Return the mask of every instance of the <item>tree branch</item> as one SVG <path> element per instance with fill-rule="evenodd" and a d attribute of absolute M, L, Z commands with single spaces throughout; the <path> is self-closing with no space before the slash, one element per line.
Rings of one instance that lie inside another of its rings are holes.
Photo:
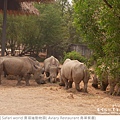
<path fill-rule="evenodd" d="M 113 8 L 112 7 L 108 2 L 107 0 L 103 0 L 109 8 Z"/>
<path fill-rule="evenodd" d="M 103 0 L 107 6 L 111 9 L 113 8 L 112 5 L 109 4 L 107 0 Z M 116 14 L 115 14 L 118 18 L 120 21 L 120 16 L 119 16 Z"/>

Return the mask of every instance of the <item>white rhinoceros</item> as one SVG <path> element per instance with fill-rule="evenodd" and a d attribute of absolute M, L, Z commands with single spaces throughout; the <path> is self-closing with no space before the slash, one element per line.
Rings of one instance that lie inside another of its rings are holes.
<path fill-rule="evenodd" d="M 69 89 L 68 88 L 73 86 L 71 85 L 73 81 L 75 84 L 75 88 L 79 91 L 80 91 L 80 87 L 79 85 L 82 80 L 83 80 L 84 86 L 84 91 L 87 92 L 87 86 L 89 78 L 90 77 L 89 72 L 85 64 L 78 61 L 79 60 L 74 60 L 66 59 L 65 62 L 64 62 L 60 72 L 61 79 L 60 80 L 60 84 L 58 85 L 62 85 L 61 86 L 65 84 L 65 89 Z"/>
<path fill-rule="evenodd" d="M 44 70 L 47 77 L 50 78 L 50 82 L 52 83 L 56 82 L 56 80 L 59 70 L 59 61 L 53 56 L 50 57 L 45 59 L 44 62 Z"/>
<path fill-rule="evenodd" d="M 4 71 L 6 75 L 10 75 L 19 76 L 18 78 L 18 82 L 17 85 L 19 85 L 22 78 L 24 77 L 26 82 L 26 85 L 30 85 L 29 82 L 29 80 L 31 76 L 32 73 L 34 76 L 35 81 L 39 84 L 43 82 L 43 73 L 42 75 L 43 70 L 38 61 L 32 58 L 28 57 L 24 56 L 26 57 L 15 57 L 9 56 L 11 57 L 7 56 L 9 57 L 0 57 L 0 85 L 1 83 L 1 77 L 2 71 Z"/>

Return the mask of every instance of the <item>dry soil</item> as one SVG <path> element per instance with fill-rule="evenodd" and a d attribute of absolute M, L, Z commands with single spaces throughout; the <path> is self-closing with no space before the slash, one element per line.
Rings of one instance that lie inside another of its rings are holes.
<path fill-rule="evenodd" d="M 81 92 L 77 92 L 74 87 L 74 83 L 72 88 L 68 90 L 65 90 L 64 87 L 60 87 L 57 83 L 52 84 L 50 83 L 38 85 L 34 80 L 30 80 L 30 86 L 25 86 L 25 82 L 23 80 L 21 86 L 16 86 L 17 81 L 15 80 L 7 80 L 6 78 L 2 77 L 2 83 L 0 86 L 0 114 L 3 115 L 90 115 L 109 114 L 114 115 L 120 114 L 120 97 L 118 96 L 111 96 L 104 92 L 99 90 L 100 89 L 95 89 L 91 86 L 92 82 L 91 80 L 89 81 L 88 88 L 88 93 Z M 83 88 L 83 83 L 81 83 L 81 88 Z"/>

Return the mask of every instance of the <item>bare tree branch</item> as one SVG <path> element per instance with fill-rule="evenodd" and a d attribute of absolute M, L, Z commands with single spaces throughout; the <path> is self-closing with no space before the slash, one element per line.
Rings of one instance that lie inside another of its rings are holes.
<path fill-rule="evenodd" d="M 107 0 L 103 0 L 110 9 L 114 8 L 112 6 L 112 5 L 109 4 Z M 115 14 L 118 18 L 120 21 L 120 16 L 118 16 L 115 12 Z"/>
<path fill-rule="evenodd" d="M 112 7 L 108 2 L 107 0 L 103 0 L 109 8 L 113 8 Z"/>

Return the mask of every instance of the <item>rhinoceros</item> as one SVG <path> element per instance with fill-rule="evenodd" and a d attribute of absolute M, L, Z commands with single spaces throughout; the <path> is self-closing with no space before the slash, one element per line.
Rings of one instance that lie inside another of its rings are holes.
<path fill-rule="evenodd" d="M 112 76 L 109 72 L 108 81 L 108 82 L 110 86 L 110 90 L 109 94 L 112 95 L 120 95 L 120 76 L 117 72 L 116 75 Z M 116 88 L 116 89 L 115 90 L 115 88 Z"/>
<path fill-rule="evenodd" d="M 53 56 L 50 57 L 45 59 L 44 62 L 44 70 L 47 78 L 48 77 L 49 78 L 51 83 L 52 83 L 56 82 L 57 76 L 59 72 L 59 61 Z"/>
<path fill-rule="evenodd" d="M 120 79 L 119 81 L 116 85 L 116 95 L 118 96 L 119 95 L 120 97 Z"/>
<path fill-rule="evenodd" d="M 97 90 L 98 88 L 98 78 L 96 74 L 94 73 L 92 80 L 93 80 L 92 83 L 92 87 L 96 88 Z"/>
<path fill-rule="evenodd" d="M 43 83 L 43 76 L 42 72 L 43 72 L 42 68 L 37 60 L 32 59 L 29 57 L 15 57 L 9 56 L 11 57 L 0 57 L 0 78 L 3 70 L 6 74 L 7 75 L 11 75 L 18 76 L 18 80 L 17 85 L 20 85 L 21 80 L 24 76 L 26 83 L 27 86 L 31 84 L 29 84 L 29 80 L 30 78 L 32 73 L 34 76 L 35 81 L 39 84 L 42 83 Z M 1 83 L 1 78 L 0 80 L 0 85 Z"/>
<path fill-rule="evenodd" d="M 83 80 L 84 86 L 84 91 L 87 92 L 87 86 L 89 78 L 90 77 L 89 72 L 85 64 L 78 61 L 79 60 L 74 60 L 66 59 L 65 62 L 64 62 L 60 72 L 61 79 L 60 80 L 60 84 L 58 85 L 62 85 L 65 84 L 65 89 L 69 89 L 67 88 L 72 87 L 71 85 L 73 81 L 75 83 L 75 87 L 78 91 L 82 91 L 80 89 L 80 86 L 79 85 L 82 80 Z"/>
<path fill-rule="evenodd" d="M 92 85 L 95 89 L 97 85 L 97 89 L 98 88 L 98 84 L 100 84 L 100 88 L 102 91 L 106 91 L 106 90 L 109 84 L 110 89 L 109 94 L 112 95 L 120 95 L 120 77 L 117 73 L 116 76 L 112 76 L 110 72 L 108 71 L 103 71 L 100 78 L 99 78 L 95 75 L 93 78 L 93 84 Z"/>
<path fill-rule="evenodd" d="M 102 72 L 100 79 L 96 74 L 94 74 L 93 79 L 92 83 L 93 81 L 92 86 L 93 87 L 97 89 L 98 89 L 98 87 L 99 83 L 100 84 L 100 88 L 102 91 L 106 91 L 108 84 L 108 76 L 107 72 Z"/>

